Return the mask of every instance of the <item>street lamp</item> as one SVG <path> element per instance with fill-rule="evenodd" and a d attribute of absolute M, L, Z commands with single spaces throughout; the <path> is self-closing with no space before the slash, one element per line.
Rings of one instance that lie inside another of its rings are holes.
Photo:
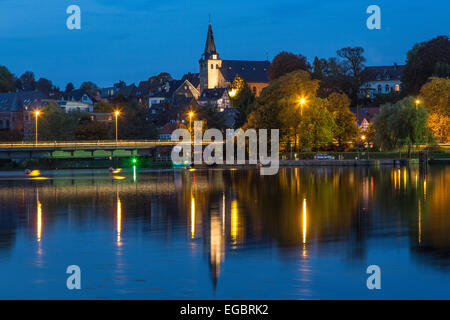
<path fill-rule="evenodd" d="M 116 137 L 116 145 L 118 142 L 118 117 L 120 114 L 120 112 L 119 111 L 115 111 L 115 127 L 116 131 L 115 129 Z"/>
<path fill-rule="evenodd" d="M 192 120 L 192 117 L 194 114 L 195 113 L 191 112 L 189 114 L 189 130 L 193 129 L 191 127 Z"/>
<path fill-rule="evenodd" d="M 35 132 L 36 136 L 35 137 L 36 145 L 37 147 L 38 141 L 38 118 L 40 114 L 40 111 L 36 110 L 38 111 L 35 111 L 35 119 L 36 123 L 35 127 L 36 133 Z"/>
<path fill-rule="evenodd" d="M 303 107 L 306 101 L 304 98 L 302 98 L 300 100 L 301 110 L 301 114 L 302 116 Z"/>

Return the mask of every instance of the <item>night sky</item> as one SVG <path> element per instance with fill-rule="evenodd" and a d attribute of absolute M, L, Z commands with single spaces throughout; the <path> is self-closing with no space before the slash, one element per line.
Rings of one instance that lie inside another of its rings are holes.
<path fill-rule="evenodd" d="M 29 69 L 35 73 L 36 79 L 44 76 L 63 89 L 70 80 L 78 87 L 82 81 L 92 81 L 101 86 L 110 86 L 119 80 L 136 83 L 162 71 L 170 72 L 176 78 L 188 72 L 198 72 L 198 61 L 204 48 L 209 14 L 211 14 L 217 48 L 222 59 L 264 60 L 267 56 L 271 59 L 282 50 L 304 54 L 311 63 L 315 56 L 326 57 L 335 56 L 336 50 L 345 46 L 364 46 L 368 65 L 389 65 L 395 62 L 404 63 L 407 52 L 415 43 L 428 40 L 438 35 L 448 35 L 450 29 L 449 0 L 417 1 L 399 0 L 395 1 L 323 0 L 245 0 L 208 1 L 188 0 L 29 0 L 0 0 L 0 64 L 8 67 L 17 76 Z M 381 7 L 382 30 L 368 30 L 366 26 L 366 8 L 373 3 Z M 73 3 L 81 7 L 81 30 L 68 30 L 66 26 L 67 17 L 66 8 Z"/>

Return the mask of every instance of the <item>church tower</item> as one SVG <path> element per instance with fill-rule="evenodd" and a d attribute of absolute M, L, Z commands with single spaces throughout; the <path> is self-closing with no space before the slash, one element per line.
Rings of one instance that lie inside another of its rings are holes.
<path fill-rule="evenodd" d="M 210 20 L 207 36 L 205 48 L 204 52 L 199 62 L 200 66 L 200 92 L 203 92 L 203 90 L 207 89 L 220 88 L 223 82 L 223 77 L 220 70 L 222 66 L 222 62 L 216 49 L 212 27 Z"/>

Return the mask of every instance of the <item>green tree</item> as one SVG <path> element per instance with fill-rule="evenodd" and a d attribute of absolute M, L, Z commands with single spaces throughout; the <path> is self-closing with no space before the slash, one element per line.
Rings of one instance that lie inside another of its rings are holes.
<path fill-rule="evenodd" d="M 421 98 L 426 108 L 432 111 L 428 120 L 428 125 L 440 143 L 450 143 L 450 78 L 432 78 L 429 82 L 422 86 L 420 93 Z"/>
<path fill-rule="evenodd" d="M 254 108 L 255 98 L 247 83 L 243 78 L 238 75 L 237 74 L 232 84 L 230 93 L 231 103 L 233 107 L 238 108 L 239 112 L 235 123 L 235 127 L 239 128 L 244 125 L 247 121 L 249 115 Z"/>
<path fill-rule="evenodd" d="M 401 78 L 403 84 L 402 93 L 405 95 L 417 95 L 423 85 L 427 82 L 429 78 L 435 75 L 441 77 L 450 77 L 450 41 L 448 36 L 438 36 L 432 40 L 414 45 L 414 47 L 408 52 L 407 57 L 406 65 Z"/>
<path fill-rule="evenodd" d="M 346 92 L 351 98 L 354 105 L 357 102 L 359 89 L 361 85 L 361 73 L 364 67 L 364 63 L 366 60 L 363 55 L 365 50 L 361 47 L 347 47 L 341 49 L 337 51 L 337 55 L 344 60 L 348 74 L 351 78 L 350 85 L 350 90 Z"/>
<path fill-rule="evenodd" d="M 30 71 L 27 71 L 19 77 L 21 81 L 23 86 L 27 86 L 27 90 L 28 89 L 34 90 L 36 87 L 36 82 L 35 78 L 34 73 Z"/>
<path fill-rule="evenodd" d="M 105 140 L 109 138 L 110 127 L 105 123 L 93 121 L 89 121 L 78 125 L 75 131 L 75 138 L 78 140 Z"/>
<path fill-rule="evenodd" d="M 118 123 L 119 139 L 127 139 L 131 140 L 138 139 L 153 139 L 157 138 L 157 132 L 156 128 L 150 120 L 147 114 L 146 108 L 142 105 L 136 102 L 132 102 L 124 105 L 121 109 L 121 115 L 118 119 Z"/>
<path fill-rule="evenodd" d="M 335 124 L 333 132 L 333 137 L 336 141 L 339 147 L 342 147 L 345 142 L 356 136 L 357 132 L 356 122 L 356 118 L 355 114 L 350 111 L 350 107 L 351 101 L 346 94 L 342 94 L 333 92 L 328 97 L 328 109 L 333 115 Z"/>
<path fill-rule="evenodd" d="M 5 66 L 0 66 L 0 92 L 15 92 L 16 90 L 14 82 L 14 77 Z"/>
<path fill-rule="evenodd" d="M 83 82 L 80 87 L 80 89 L 83 89 L 88 95 L 88 96 L 92 98 L 92 97 L 96 96 L 100 89 L 97 86 L 97 85 L 92 82 L 88 81 L 87 82 Z"/>
<path fill-rule="evenodd" d="M 36 89 L 47 95 L 50 93 L 53 87 L 52 83 L 50 80 L 43 78 L 41 78 L 37 81 L 36 85 Z"/>
<path fill-rule="evenodd" d="M 281 52 L 274 58 L 272 62 L 268 71 L 269 79 L 271 81 L 275 80 L 291 72 L 298 70 L 303 70 L 308 71 L 312 68 L 307 61 L 306 57 L 300 54 L 298 55 L 292 53 L 286 52 Z"/>
<path fill-rule="evenodd" d="M 71 82 L 67 83 L 67 84 L 65 88 L 65 92 L 66 94 L 69 93 L 74 90 L 74 86 L 72 82 Z"/>
<path fill-rule="evenodd" d="M 422 106 L 416 106 L 415 99 L 411 97 L 407 97 L 394 104 L 386 104 L 382 106 L 379 114 L 375 117 L 374 124 L 374 128 L 376 132 L 375 137 L 376 143 L 383 149 L 389 150 L 406 145 L 409 147 L 413 144 L 429 143 L 431 135 L 427 126 L 428 110 Z"/>
<path fill-rule="evenodd" d="M 60 141 L 75 140 L 75 131 L 77 127 L 79 120 L 81 117 L 80 113 L 67 113 L 54 103 L 50 103 L 42 109 L 42 114 L 39 118 L 39 139 L 45 141 Z"/>
<path fill-rule="evenodd" d="M 105 101 L 99 101 L 94 107 L 94 111 L 100 113 L 113 113 L 114 111 L 114 106 L 111 104 Z"/>
<path fill-rule="evenodd" d="M 319 150 L 324 145 L 332 142 L 333 136 L 333 132 L 335 129 L 333 114 L 329 112 L 327 107 L 329 103 L 326 99 L 319 98 L 315 98 L 310 107 L 306 108 L 301 118 L 299 125 L 299 139 L 302 150 Z"/>
<path fill-rule="evenodd" d="M 298 148 L 298 128 L 304 112 L 301 108 L 300 99 L 305 99 L 303 109 L 310 109 L 314 107 L 317 91 L 319 87 L 319 80 L 312 80 L 310 74 L 306 71 L 298 70 L 287 74 L 271 83 L 262 93 L 258 98 L 256 102 L 255 108 L 250 115 L 244 128 L 267 129 L 280 129 L 280 139 L 285 143 L 292 143 Z"/>

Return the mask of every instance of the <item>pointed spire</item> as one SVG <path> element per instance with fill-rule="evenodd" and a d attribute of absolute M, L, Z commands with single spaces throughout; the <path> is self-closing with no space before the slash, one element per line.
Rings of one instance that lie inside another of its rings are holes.
<path fill-rule="evenodd" d="M 205 57 L 209 57 L 212 54 L 217 54 L 217 52 L 214 39 L 213 31 L 212 30 L 211 19 L 210 17 L 208 30 L 206 43 L 205 48 L 205 53 L 204 51 Z"/>

